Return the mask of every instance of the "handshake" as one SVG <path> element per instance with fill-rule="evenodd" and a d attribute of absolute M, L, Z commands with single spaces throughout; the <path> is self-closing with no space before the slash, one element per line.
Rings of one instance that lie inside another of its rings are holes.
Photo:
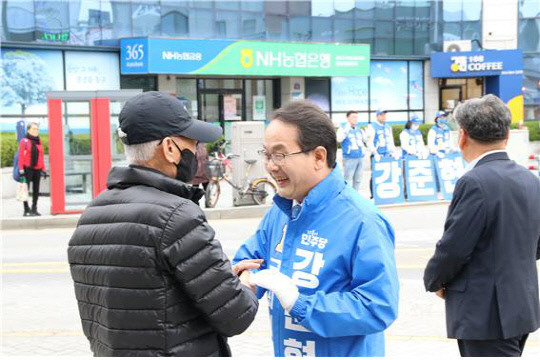
<path fill-rule="evenodd" d="M 253 291 L 258 287 L 264 288 L 274 293 L 278 298 L 281 304 L 286 311 L 290 311 L 298 299 L 299 293 L 298 289 L 291 278 L 281 273 L 276 269 L 272 268 L 259 271 L 255 273 L 250 273 L 249 269 L 258 269 L 263 261 L 262 259 L 255 259 L 251 260 L 244 260 L 233 266 L 233 271 L 239 276 L 242 283 Z"/>

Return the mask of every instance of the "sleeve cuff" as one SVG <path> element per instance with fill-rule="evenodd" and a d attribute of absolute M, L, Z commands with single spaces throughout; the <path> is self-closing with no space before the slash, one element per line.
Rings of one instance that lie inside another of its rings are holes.
<path fill-rule="evenodd" d="M 307 307 L 307 296 L 302 294 L 299 294 L 298 298 L 290 311 L 290 315 L 294 317 L 295 319 L 299 321 L 303 321 L 306 315 Z"/>

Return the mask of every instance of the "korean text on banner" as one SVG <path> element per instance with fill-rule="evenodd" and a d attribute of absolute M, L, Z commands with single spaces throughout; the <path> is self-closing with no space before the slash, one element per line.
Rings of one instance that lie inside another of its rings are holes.
<path fill-rule="evenodd" d="M 407 193 L 407 200 L 410 202 L 433 201 L 439 200 L 435 178 L 435 171 L 431 159 L 419 159 L 415 156 L 408 155 L 404 158 L 405 174 L 405 178 Z"/>
<path fill-rule="evenodd" d="M 384 157 L 379 161 L 377 161 L 372 157 L 372 176 L 373 196 L 376 205 L 404 203 L 403 178 L 402 161 L 389 157 Z"/>
<path fill-rule="evenodd" d="M 460 153 L 458 152 L 453 152 L 451 153 L 447 153 L 444 158 L 440 158 L 436 157 L 433 159 L 437 173 L 440 188 L 444 199 L 451 201 L 456 182 L 463 173 L 465 168 L 465 163 Z"/>

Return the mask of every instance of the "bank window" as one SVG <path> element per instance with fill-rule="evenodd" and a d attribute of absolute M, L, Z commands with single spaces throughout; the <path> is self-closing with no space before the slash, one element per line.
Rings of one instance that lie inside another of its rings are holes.
<path fill-rule="evenodd" d="M 145 2 L 132 2 L 132 16 L 133 36 L 142 36 L 159 35 L 161 32 L 160 25 L 161 27 L 161 16 L 160 1 L 147 1 Z"/>
<path fill-rule="evenodd" d="M 424 96 L 423 73 L 423 61 L 409 61 L 409 109 L 423 109 L 424 105 L 423 100 Z"/>
<path fill-rule="evenodd" d="M 157 80 L 155 76 L 145 75 L 141 76 L 131 75 L 120 75 L 120 89 L 141 89 L 144 91 L 157 91 Z"/>
<path fill-rule="evenodd" d="M 214 12 L 209 10 L 197 9 L 190 9 L 189 14 L 189 36 L 194 38 L 207 39 L 214 37 Z"/>
<path fill-rule="evenodd" d="M 394 53 L 394 23 L 389 21 L 385 22 L 381 21 L 375 22 L 375 46 L 374 53 L 381 55 L 390 55 Z"/>
<path fill-rule="evenodd" d="M 239 12 L 222 11 L 218 11 L 216 14 L 216 33 L 218 38 L 227 39 L 236 39 L 241 37 L 240 28 L 241 25 L 240 20 L 240 16 Z"/>
<path fill-rule="evenodd" d="M 367 19 L 372 20 L 374 19 L 375 9 L 375 1 L 373 0 L 363 0 L 365 1 L 360 1 L 356 2 L 355 13 L 355 18 L 358 19 Z"/>
<path fill-rule="evenodd" d="M 189 36 L 189 10 L 185 7 L 176 5 L 172 3 L 168 2 L 164 2 L 162 6 L 162 11 L 161 30 L 163 35 L 170 36 L 182 36 L 186 37 Z"/>
<path fill-rule="evenodd" d="M 12 0 L 8 0 L 4 3 L 0 4 L 3 12 L 5 8 L 5 18 L 2 18 L 2 26 L 5 39 L 12 41 L 19 41 L 30 42 L 35 40 L 35 25 L 34 2 L 30 0 L 22 0 L 18 1 Z"/>
<path fill-rule="evenodd" d="M 297 41 L 311 41 L 311 24 L 310 17 L 291 17 L 289 22 L 290 30 L 290 40 Z"/>
<path fill-rule="evenodd" d="M 354 43 L 354 27 L 352 19 L 334 19 L 334 41 L 344 43 Z"/>
<path fill-rule="evenodd" d="M 273 80 L 250 79 L 245 80 L 246 110 L 246 121 L 268 121 L 273 110 L 272 106 L 273 102 Z"/>
<path fill-rule="evenodd" d="M 355 32 L 354 30 L 355 43 L 369 44 L 373 46 L 374 42 L 374 22 L 371 20 L 355 20 Z"/>
<path fill-rule="evenodd" d="M 407 61 L 372 61 L 370 73 L 370 87 L 371 109 L 384 108 L 388 110 L 399 110 L 408 108 L 407 103 L 408 86 L 407 79 Z"/>
<path fill-rule="evenodd" d="M 112 21 L 111 25 L 112 31 L 103 35 L 103 39 L 113 39 L 117 40 L 124 37 L 128 37 L 132 36 L 131 6 L 131 3 L 127 2 L 114 2 L 114 6 L 112 6 L 111 21 Z"/>
<path fill-rule="evenodd" d="M 191 115 L 196 118 L 198 117 L 197 89 L 197 79 L 190 79 L 176 78 L 176 91 L 178 99 L 185 105 Z"/>
<path fill-rule="evenodd" d="M 330 83 L 329 79 L 305 78 L 305 95 L 306 99 L 314 103 L 319 106 L 322 110 L 326 112 L 330 112 Z"/>
<path fill-rule="evenodd" d="M 412 27 L 405 25 L 404 28 L 396 29 L 395 50 L 395 55 L 409 55 L 413 54 L 413 46 L 414 36 Z"/>
<path fill-rule="evenodd" d="M 333 112 L 346 112 L 350 110 L 361 111 L 367 111 L 368 109 L 369 96 L 368 85 L 368 77 L 332 77 L 331 82 L 331 107 Z"/>
<path fill-rule="evenodd" d="M 319 42 L 333 42 L 333 31 L 332 18 L 326 17 L 312 17 L 312 41 Z"/>
<path fill-rule="evenodd" d="M 287 40 L 288 38 L 287 22 L 285 17 L 281 16 L 267 15 L 265 19 L 266 31 L 266 36 L 268 40 Z"/>
<path fill-rule="evenodd" d="M 34 1 L 36 28 L 36 39 L 39 42 L 54 43 L 68 43 L 70 38 L 69 13 L 68 3 L 65 1 Z"/>
<path fill-rule="evenodd" d="M 242 16 L 242 38 L 244 39 L 261 40 L 265 40 L 265 33 L 263 17 L 261 14 L 253 13 L 247 13 L 243 12 L 241 16 Z"/>

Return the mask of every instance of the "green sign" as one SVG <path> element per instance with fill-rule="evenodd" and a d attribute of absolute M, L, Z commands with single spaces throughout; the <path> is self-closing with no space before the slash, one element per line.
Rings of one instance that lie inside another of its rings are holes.
<path fill-rule="evenodd" d="M 213 40 L 164 39 L 162 38 L 131 38 L 122 40 L 122 74 L 156 73 L 222 75 L 267 76 L 369 76 L 370 45 L 309 44 L 264 42 Z"/>
<path fill-rule="evenodd" d="M 309 44 L 253 42 L 239 41 L 228 47 L 206 65 L 194 72 L 198 74 L 264 75 L 287 76 L 369 76 L 370 50 L 369 46 L 357 45 Z"/>

